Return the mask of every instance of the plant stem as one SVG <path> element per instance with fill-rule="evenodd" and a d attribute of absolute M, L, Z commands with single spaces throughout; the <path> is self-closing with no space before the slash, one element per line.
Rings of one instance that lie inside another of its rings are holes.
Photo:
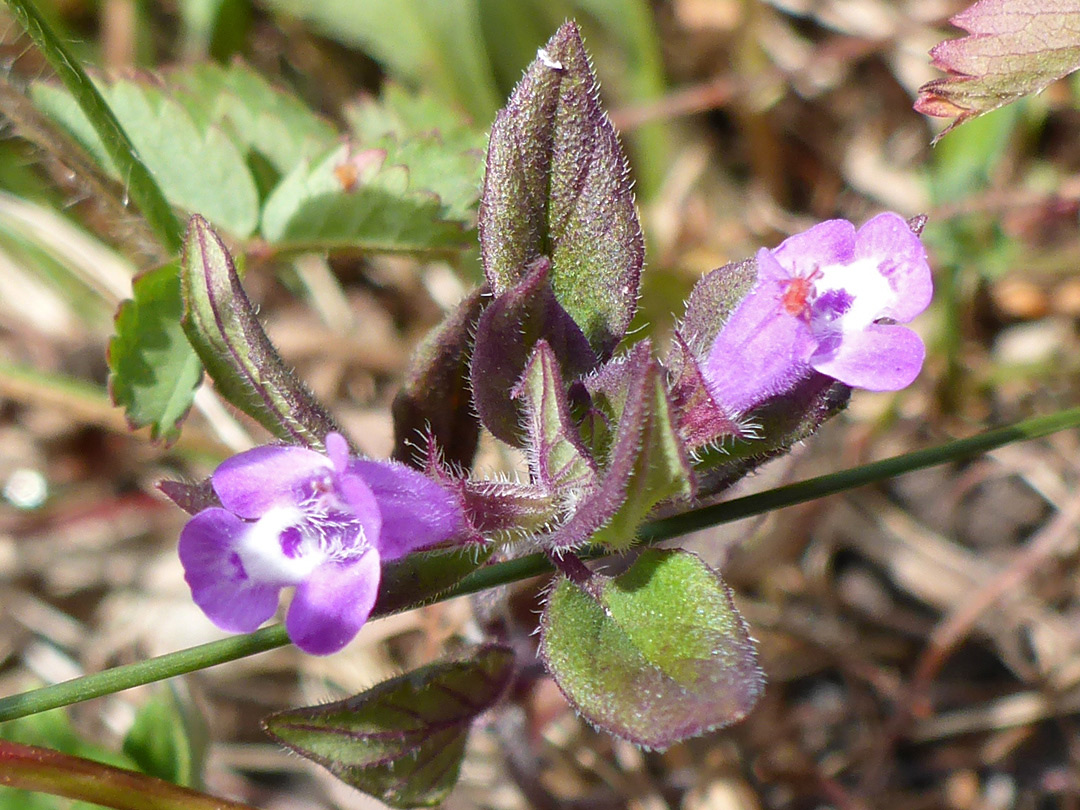
<path fill-rule="evenodd" d="M 68 51 L 37 10 L 32 0 L 6 0 L 9 6 L 92 125 L 125 184 L 128 195 L 170 254 L 178 254 L 182 244 L 182 230 L 160 188 L 138 154 L 134 146 L 96 87 L 74 57 Z"/>
<path fill-rule="evenodd" d="M 639 529 L 639 539 L 648 546 L 686 533 L 831 495 L 909 472 L 976 455 L 1010 443 L 1033 439 L 1066 429 L 1080 427 L 1080 408 L 1074 408 L 891 458 L 836 473 L 829 474 L 647 523 Z M 18 718 L 260 653 L 289 643 L 283 625 L 273 625 L 247 635 L 237 636 L 0 699 L 0 722 Z M 553 564 L 542 552 L 479 568 L 432 601 L 439 602 L 551 572 Z M 606 549 L 594 548 L 580 555 L 584 560 L 607 556 Z"/>
<path fill-rule="evenodd" d="M 0 786 L 41 792 L 122 810 L 255 810 L 248 805 L 207 795 L 137 772 L 115 767 L 48 749 L 0 740 Z"/>

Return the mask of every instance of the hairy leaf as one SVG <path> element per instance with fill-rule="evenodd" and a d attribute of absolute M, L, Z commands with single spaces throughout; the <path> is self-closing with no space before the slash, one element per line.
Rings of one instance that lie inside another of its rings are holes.
<path fill-rule="evenodd" d="M 595 574 L 584 584 L 560 578 L 550 595 L 541 623 L 541 655 L 561 690 L 586 719 L 603 730 L 649 748 L 665 748 L 677 742 L 733 723 L 745 717 L 763 692 L 764 680 L 747 627 L 734 605 L 730 592 L 717 573 L 687 551 L 644 550 L 629 571 L 613 579 Z"/>
<path fill-rule="evenodd" d="M 237 237 L 247 237 L 254 231 L 258 221 L 259 201 L 254 179 L 241 151 L 227 134 L 207 120 L 194 119 L 189 110 L 159 86 L 122 79 L 110 85 L 99 83 L 100 90 L 149 170 L 172 205 L 200 214 Z M 32 99 L 43 112 L 62 126 L 109 172 L 124 182 L 89 121 L 66 90 L 46 82 L 37 82 L 31 88 Z"/>
<path fill-rule="evenodd" d="M 496 295 L 514 287 L 542 257 L 551 260 L 551 283 L 557 300 L 571 314 L 601 358 L 609 356 L 626 331 L 635 310 L 644 249 L 624 155 L 615 132 L 598 102 L 594 77 L 576 24 L 568 21 L 546 44 L 495 121 L 491 133 L 479 218 L 482 258 L 487 279 Z"/>
<path fill-rule="evenodd" d="M 563 494 L 576 500 L 581 493 L 592 488 L 597 480 L 596 466 L 583 445 L 577 428 L 572 421 L 565 388 L 555 355 L 546 341 L 539 341 L 521 380 L 511 395 L 524 401 L 528 440 L 529 463 L 532 479 L 556 494 Z"/>
<path fill-rule="evenodd" d="M 471 340 L 488 294 L 485 288 L 480 288 L 467 297 L 425 339 L 416 350 L 402 389 L 395 398 L 392 407 L 395 437 L 394 458 L 420 468 L 424 467 L 423 444 L 434 441 L 446 462 L 466 468 L 471 466 L 478 442 L 480 425 L 474 410 L 468 385 L 468 372 L 471 355 Z"/>
<path fill-rule="evenodd" d="M 1040 91 L 1053 81 L 1080 68 L 1080 0 L 981 0 L 950 19 L 953 24 L 968 32 L 969 36 L 940 43 L 931 50 L 932 64 L 950 74 L 921 86 L 915 109 L 927 115 L 956 118 L 935 140 L 966 120 L 998 108 L 1028 94 Z"/>
<path fill-rule="evenodd" d="M 471 239 L 463 221 L 450 219 L 437 194 L 411 188 L 408 170 L 403 167 L 385 166 L 386 154 L 384 150 L 364 150 L 355 153 L 347 144 L 335 149 L 312 165 L 302 162 L 277 186 L 264 207 L 261 228 L 264 238 L 273 243 L 296 250 L 357 249 L 392 252 L 418 252 L 459 250 L 468 246 Z"/>
<path fill-rule="evenodd" d="M 320 449 L 327 433 L 338 429 L 329 413 L 299 379 L 285 366 L 257 320 L 254 308 L 244 291 L 227 248 L 203 218 L 195 216 L 191 219 L 185 239 L 182 267 L 182 290 L 184 302 L 183 328 L 215 383 L 216 389 L 234 405 L 258 421 L 276 436 L 290 442 Z"/>
<path fill-rule="evenodd" d="M 151 438 L 171 443 L 179 437 L 180 427 L 192 404 L 195 392 L 201 380 L 203 369 L 180 324 L 181 311 L 179 268 L 173 263 L 141 274 L 134 279 L 132 298 L 123 302 L 117 312 L 114 335 L 110 340 L 108 354 L 110 393 L 115 404 L 124 409 L 127 420 L 133 428 L 150 427 Z"/>
<path fill-rule="evenodd" d="M 566 378 L 574 379 L 593 368 L 596 358 L 585 336 L 552 292 L 549 282 L 550 261 L 541 256 L 528 270 L 525 276 L 511 288 L 495 298 L 480 317 L 477 328 L 470 375 L 474 403 L 483 425 L 504 442 L 520 446 L 526 438 L 521 407 L 511 396 L 538 341 L 545 340 L 559 363 Z"/>
<path fill-rule="evenodd" d="M 633 348 L 627 357 L 608 364 L 617 370 L 606 375 L 619 384 L 601 398 L 617 426 L 607 461 L 600 475 L 599 485 L 581 499 L 574 513 L 547 541 L 555 548 L 575 548 L 587 542 L 624 550 L 634 542 L 638 525 L 659 502 L 675 498 L 690 498 L 693 493 L 693 476 L 680 439 L 675 430 L 665 389 L 662 369 L 651 356 L 649 341 L 642 341 Z"/>
<path fill-rule="evenodd" d="M 316 762 L 347 783 L 395 807 L 433 806 L 443 801 L 456 783 L 470 723 L 499 700 L 511 681 L 514 668 L 513 653 L 507 648 L 488 644 L 468 657 L 433 664 L 384 682 L 363 693 L 343 701 L 276 713 L 262 723 L 268 734 L 297 753 Z"/>

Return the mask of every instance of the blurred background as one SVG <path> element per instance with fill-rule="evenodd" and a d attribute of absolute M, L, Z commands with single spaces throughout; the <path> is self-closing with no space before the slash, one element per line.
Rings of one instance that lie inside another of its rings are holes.
<path fill-rule="evenodd" d="M 843 468 L 1075 404 L 1080 380 L 1080 141 L 1079 84 L 1073 79 L 961 127 L 930 148 L 939 126 L 910 109 L 919 85 L 936 77 L 926 51 L 957 32 L 946 21 L 966 4 L 935 0 L 41 0 L 38 6 L 75 54 L 107 80 L 170 89 L 170 77 L 210 63 L 253 72 L 314 113 L 310 132 L 363 149 L 385 134 L 372 110 L 396 110 L 400 132 L 409 111 L 430 104 L 441 125 L 431 138 L 451 161 L 411 187 L 440 192 L 446 218 L 461 225 L 462 248 L 386 253 L 357 242 L 286 250 L 254 225 L 225 227 L 247 268 L 245 284 L 280 351 L 374 456 L 386 457 L 394 445 L 389 410 L 413 346 L 480 277 L 474 227 L 485 131 L 537 49 L 568 16 L 579 20 L 601 82 L 601 96 L 629 152 L 649 254 L 638 323 L 662 340 L 698 276 L 829 217 L 865 220 L 882 209 L 930 216 L 924 235 L 936 276 L 936 303 L 915 325 L 929 347 L 923 375 L 895 396 L 856 391 L 849 408 L 811 440 L 740 486 L 744 492 Z M 446 807 L 749 810 L 756 808 L 1080 808 L 1080 550 L 1077 435 L 1066 433 L 694 536 L 684 543 L 721 568 L 758 640 L 770 685 L 746 722 L 662 753 L 642 751 L 587 728 L 535 666 L 473 738 L 461 782 Z M 164 477 L 202 478 L 224 457 L 267 436 L 205 389 L 171 447 L 130 429 L 108 395 L 106 351 L 118 302 L 130 295 L 130 278 L 165 259 L 127 203 L 123 181 L 99 169 L 35 88 L 52 78 L 42 57 L 0 10 L 0 693 L 5 695 L 220 637 L 190 600 L 174 546 L 185 516 L 153 488 Z M 273 810 L 377 805 L 266 740 L 257 721 L 273 710 L 341 697 L 437 657 L 450 640 L 496 624 L 529 647 L 543 581 L 376 621 L 344 652 L 322 660 L 286 649 L 0 727 L 0 735 L 121 762 Z M 0 808 L 60 808 L 71 803 L 5 791 Z M 257 202 L 284 172 L 251 165 Z M 234 199 L 230 190 L 196 178 L 192 199 Z M 516 461 L 485 444 L 478 468 L 505 470 Z"/>

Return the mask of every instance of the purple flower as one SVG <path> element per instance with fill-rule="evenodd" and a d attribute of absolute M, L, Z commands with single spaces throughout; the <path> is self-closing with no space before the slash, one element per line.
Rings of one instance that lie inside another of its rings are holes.
<path fill-rule="evenodd" d="M 451 493 L 417 472 L 397 463 L 350 458 L 344 437 L 333 432 L 326 437 L 326 455 L 301 447 L 265 446 L 241 453 L 223 462 L 212 475 L 212 486 L 224 508 L 205 508 L 189 521 L 180 535 L 179 553 L 194 600 L 216 626 L 234 632 L 251 632 L 275 613 L 281 588 L 297 587 L 285 621 L 291 641 L 310 654 L 328 654 L 343 648 L 363 626 L 376 600 L 382 563 L 451 538 L 462 526 L 461 510 Z"/>
<path fill-rule="evenodd" d="M 704 362 L 704 376 L 716 401 L 741 414 L 773 396 L 787 392 L 814 370 L 851 386 L 877 391 L 898 390 L 910 384 L 919 373 L 926 352 L 919 336 L 896 322 L 909 322 L 927 307 L 932 297 L 932 280 L 923 245 L 901 216 L 884 212 L 865 223 L 858 231 L 846 220 L 829 220 L 786 240 L 774 250 L 761 249 L 756 256 L 757 278 L 753 288 L 737 306 L 716 337 Z"/>

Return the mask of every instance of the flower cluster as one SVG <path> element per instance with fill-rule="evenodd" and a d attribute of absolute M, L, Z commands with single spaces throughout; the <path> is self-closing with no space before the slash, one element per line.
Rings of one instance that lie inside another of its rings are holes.
<path fill-rule="evenodd" d="M 237 455 L 223 462 L 212 475 L 212 486 L 223 507 L 204 508 L 187 523 L 180 536 L 179 553 L 195 602 L 218 627 L 235 632 L 251 632 L 275 613 L 282 587 L 297 587 L 285 619 L 289 636 L 298 647 L 312 654 L 329 654 L 344 647 L 366 622 L 377 596 L 382 563 L 448 540 L 460 531 L 463 518 L 456 499 L 436 483 L 401 464 L 350 458 L 345 438 L 335 432 L 326 436 L 326 455 L 302 447 L 264 446 Z"/>
<path fill-rule="evenodd" d="M 851 386 L 877 391 L 898 390 L 910 384 L 920 371 L 926 350 L 917 334 L 897 324 L 909 322 L 929 305 L 932 293 L 931 273 L 923 245 L 904 219 L 893 213 L 883 213 L 866 222 L 858 231 L 847 220 L 829 220 L 786 240 L 773 250 L 761 249 L 756 256 L 757 278 L 752 289 L 735 308 L 714 341 L 703 363 L 703 374 L 716 401 L 739 414 L 791 388 L 813 370 Z"/>

